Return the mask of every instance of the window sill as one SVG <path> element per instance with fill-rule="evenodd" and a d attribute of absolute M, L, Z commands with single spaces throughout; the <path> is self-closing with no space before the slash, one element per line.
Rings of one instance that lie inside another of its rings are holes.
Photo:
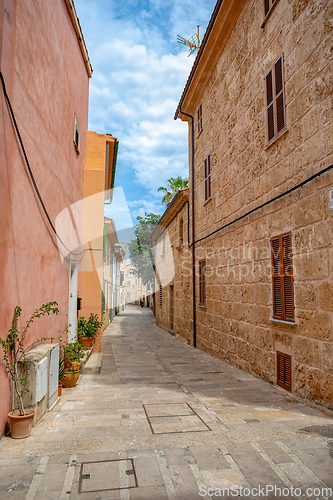
<path fill-rule="evenodd" d="M 199 138 L 199 137 L 202 133 L 203 132 L 203 128 L 201 128 L 201 129 L 197 134 L 197 138 Z"/>
<path fill-rule="evenodd" d="M 261 28 L 264 28 L 266 23 L 270 17 L 272 12 L 273 12 L 274 9 L 279 0 L 275 0 L 275 1 L 271 8 L 266 15 L 262 24 L 261 23 Z"/>
<path fill-rule="evenodd" d="M 265 151 L 267 150 L 274 144 L 282 137 L 286 135 L 288 133 L 288 129 L 286 128 L 284 128 L 280 133 L 279 135 L 278 135 L 269 142 L 266 146 Z"/>
<path fill-rule="evenodd" d="M 294 321 L 289 321 L 281 320 L 273 318 L 270 318 L 269 321 L 276 323 L 292 326 L 297 326 L 298 324 Z"/>
<path fill-rule="evenodd" d="M 206 200 L 205 201 L 203 205 L 204 206 L 210 201 L 212 200 L 212 196 L 210 197 Z"/>
<path fill-rule="evenodd" d="M 206 310 L 206 306 L 204 305 L 200 305 L 199 303 L 199 308 L 202 309 Z"/>
<path fill-rule="evenodd" d="M 79 154 L 80 154 L 80 151 L 76 143 L 75 142 L 74 140 L 73 142 L 75 149 L 76 153 Z"/>

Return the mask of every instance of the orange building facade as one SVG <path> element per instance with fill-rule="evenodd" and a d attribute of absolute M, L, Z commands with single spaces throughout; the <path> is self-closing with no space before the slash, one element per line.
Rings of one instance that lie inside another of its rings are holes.
<path fill-rule="evenodd" d="M 82 306 L 81 315 L 88 318 L 90 313 L 97 314 L 101 321 L 103 310 L 103 292 L 104 232 L 104 203 L 112 198 L 112 189 L 114 185 L 118 145 L 117 139 L 110 135 L 105 135 L 92 131 L 88 131 L 87 152 L 87 158 L 84 173 L 82 218 L 83 216 L 82 239 L 85 252 L 80 266 Z"/>
<path fill-rule="evenodd" d="M 0 334 L 3 339 L 9 330 L 14 307 L 18 304 L 23 310 L 21 327 L 37 307 L 49 301 L 58 301 L 60 314 L 40 320 L 29 331 L 26 341 L 27 346 L 41 336 L 56 336 L 68 324 L 69 300 L 69 260 L 65 258 L 64 266 L 60 255 L 69 253 L 62 246 L 54 230 L 55 219 L 61 211 L 82 198 L 83 180 L 83 169 L 85 160 L 89 83 L 92 71 L 83 37 L 72 0 L 57 0 L 53 2 L 27 2 L 20 0 L 0 0 L 0 66 L 2 78 L 0 85 L 0 202 L 1 206 L 0 255 L 0 281 L 1 285 L 0 316 Z M 12 399 L 11 382 L 6 373 L 3 360 L 0 354 L 0 436 L 7 430 L 7 414 L 11 409 Z M 14 128 L 14 115 L 20 136 Z"/>

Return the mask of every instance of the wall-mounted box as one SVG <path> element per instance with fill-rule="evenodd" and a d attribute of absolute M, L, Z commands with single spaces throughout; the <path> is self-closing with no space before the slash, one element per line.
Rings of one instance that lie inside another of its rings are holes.
<path fill-rule="evenodd" d="M 23 400 L 25 408 L 35 409 L 36 413 L 33 424 L 34 425 L 40 420 L 57 398 L 59 367 L 59 344 L 42 344 L 29 351 L 26 355 L 26 359 L 29 371 L 28 380 L 26 387 L 29 391 L 23 395 Z M 19 408 L 19 401 L 17 396 L 14 391 L 14 409 Z"/>

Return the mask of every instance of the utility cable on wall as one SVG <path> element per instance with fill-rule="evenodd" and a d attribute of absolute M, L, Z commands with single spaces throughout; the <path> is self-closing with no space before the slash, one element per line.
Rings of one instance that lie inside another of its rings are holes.
<path fill-rule="evenodd" d="M 66 250 L 72 255 L 78 256 L 82 254 L 85 250 L 78 253 L 73 253 L 65 244 L 57 232 L 55 227 L 52 222 L 38 187 L 30 166 L 29 162 L 24 146 L 19 129 L 17 123 L 6 88 L 4 78 L 2 73 L 0 70 L 0 77 L 3 91 L 10 113 L 17 136 L 21 147 L 28 171 L 29 176 L 31 181 L 44 213 L 50 225 L 50 226 L 56 237 Z"/>

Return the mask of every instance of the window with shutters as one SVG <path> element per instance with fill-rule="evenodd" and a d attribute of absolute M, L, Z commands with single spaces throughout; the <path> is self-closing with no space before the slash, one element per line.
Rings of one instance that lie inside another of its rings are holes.
<path fill-rule="evenodd" d="M 265 17 L 266 17 L 273 7 L 277 2 L 279 0 L 264 0 L 264 9 Z"/>
<path fill-rule="evenodd" d="M 272 262 L 273 274 L 272 278 L 273 282 L 273 319 L 294 323 L 294 301 L 293 278 L 291 235 L 292 234 L 289 233 L 280 235 L 271 239 Z"/>
<path fill-rule="evenodd" d="M 180 219 L 179 232 L 179 244 L 182 245 L 183 243 L 183 218 Z"/>
<path fill-rule="evenodd" d="M 205 306 L 206 302 L 206 287 L 205 274 L 206 262 L 207 261 L 203 260 L 199 262 L 199 305 L 201 306 Z"/>
<path fill-rule="evenodd" d="M 74 115 L 74 136 L 73 141 L 75 149 L 78 154 L 80 153 L 80 132 L 77 118 L 75 114 Z"/>
<path fill-rule="evenodd" d="M 269 144 L 282 134 L 286 129 L 285 106 L 284 86 L 283 75 L 283 55 L 281 55 L 267 74 L 265 78 L 266 96 L 267 131 L 267 142 Z"/>
<path fill-rule="evenodd" d="M 162 306 L 162 295 L 163 289 L 161 285 L 159 287 L 159 301 L 161 308 Z"/>
<path fill-rule="evenodd" d="M 200 104 L 200 105 L 197 112 L 197 118 L 198 134 L 203 130 L 202 112 L 202 104 Z"/>
<path fill-rule="evenodd" d="M 290 355 L 282 353 L 277 350 L 277 385 L 291 392 L 292 390 L 292 375 L 291 377 L 292 369 L 292 360 Z"/>
<path fill-rule="evenodd" d="M 204 161 L 204 173 L 205 193 L 205 202 L 211 199 L 211 161 L 210 154 L 209 154 Z"/>

